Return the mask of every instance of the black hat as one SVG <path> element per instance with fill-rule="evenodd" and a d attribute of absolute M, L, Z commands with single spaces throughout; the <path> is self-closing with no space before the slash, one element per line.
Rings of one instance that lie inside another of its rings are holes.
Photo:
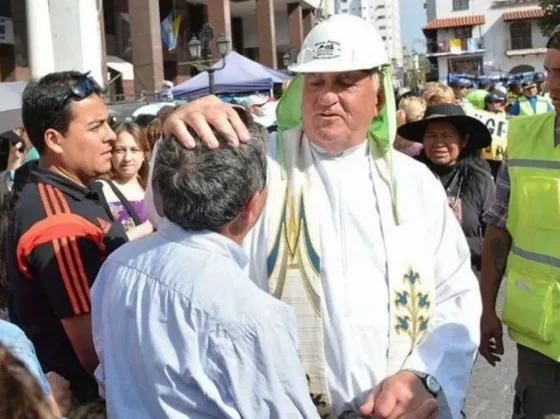
<path fill-rule="evenodd" d="M 468 137 L 468 142 L 466 148 L 476 150 L 488 147 L 492 141 L 492 137 L 486 126 L 482 122 L 475 118 L 466 115 L 463 108 L 459 105 L 451 104 L 430 105 L 427 109 L 423 120 L 412 122 L 401 126 L 398 130 L 398 135 L 410 141 L 422 143 L 424 139 L 425 132 L 430 123 L 435 122 L 447 122 L 452 124 L 464 137 Z"/>
<path fill-rule="evenodd" d="M 525 89 L 530 88 L 535 86 L 535 82 L 533 81 L 524 81 L 522 84 L 522 88 Z"/>

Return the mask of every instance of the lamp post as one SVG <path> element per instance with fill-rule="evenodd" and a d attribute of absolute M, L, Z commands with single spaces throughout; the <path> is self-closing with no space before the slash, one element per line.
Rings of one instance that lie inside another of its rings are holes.
<path fill-rule="evenodd" d="M 213 67 L 210 44 L 214 37 L 214 32 L 212 27 L 209 23 L 205 23 L 203 26 L 198 39 L 194 34 L 192 37 L 187 46 L 192 61 L 181 63 L 179 65 L 191 65 L 196 67 L 198 71 L 202 72 L 205 71 L 208 73 L 209 85 L 209 94 L 214 94 L 214 75 L 215 71 L 224 69 L 226 62 L 226 56 L 229 51 L 231 41 L 222 34 L 218 38 L 216 41 L 217 48 L 222 60 L 220 67 Z"/>

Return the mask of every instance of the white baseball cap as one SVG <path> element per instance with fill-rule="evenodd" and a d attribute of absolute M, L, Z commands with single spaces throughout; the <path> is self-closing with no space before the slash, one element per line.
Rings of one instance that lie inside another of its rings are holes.
<path fill-rule="evenodd" d="M 311 73 L 340 72 L 373 69 L 390 63 L 386 49 L 381 36 L 371 23 L 359 17 L 347 14 L 336 14 L 315 26 L 306 37 L 304 41 L 296 63 L 288 69 L 296 73 Z"/>
<path fill-rule="evenodd" d="M 277 120 L 276 113 L 276 109 L 279 102 L 269 102 L 262 106 L 262 116 L 254 116 L 254 120 L 265 127 L 268 128 L 276 124 Z"/>
<path fill-rule="evenodd" d="M 250 95 L 245 101 L 245 105 L 246 107 L 257 106 L 261 106 L 267 103 L 268 102 L 268 98 L 262 95 L 261 95 L 255 94 L 257 95 Z"/>

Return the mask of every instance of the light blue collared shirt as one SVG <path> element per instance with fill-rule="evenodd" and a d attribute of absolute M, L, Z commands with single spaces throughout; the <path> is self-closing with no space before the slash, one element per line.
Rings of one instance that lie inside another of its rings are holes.
<path fill-rule="evenodd" d="M 51 396 L 51 387 L 42 369 L 33 345 L 24 332 L 17 326 L 4 320 L 0 320 L 0 343 L 7 347 L 13 356 L 22 362 L 37 381 L 46 396 Z"/>
<path fill-rule="evenodd" d="M 102 267 L 92 289 L 92 315 L 93 337 L 100 364 L 96 372 L 101 394 L 106 398 L 109 418 L 164 418 L 318 418 L 316 410 L 310 398 L 306 378 L 297 354 L 297 333 L 295 316 L 291 308 L 259 289 L 249 278 L 245 270 L 249 261 L 242 248 L 228 238 L 213 232 L 188 232 L 165 219 L 157 233 L 124 245 L 111 255 Z"/>

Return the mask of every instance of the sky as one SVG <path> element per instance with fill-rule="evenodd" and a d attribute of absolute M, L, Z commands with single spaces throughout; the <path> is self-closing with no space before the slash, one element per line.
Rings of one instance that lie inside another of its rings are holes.
<path fill-rule="evenodd" d="M 421 46 L 420 42 L 413 42 L 416 40 L 426 40 L 421 29 L 426 23 L 426 12 L 424 8 L 424 0 L 400 0 L 401 26 L 401 35 L 403 44 L 410 50 L 414 47 L 418 53 Z"/>

